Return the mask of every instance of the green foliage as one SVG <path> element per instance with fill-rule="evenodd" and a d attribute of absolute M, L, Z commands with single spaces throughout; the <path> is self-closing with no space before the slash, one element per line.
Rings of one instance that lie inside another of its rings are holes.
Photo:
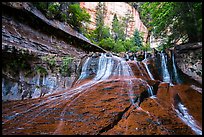
<path fill-rule="evenodd" d="M 62 21 L 67 22 L 76 30 L 80 32 L 82 31 L 83 24 L 87 22 L 90 22 L 90 16 L 86 11 L 85 9 L 81 9 L 79 5 L 80 4 L 75 4 L 75 2 L 33 2 L 34 6 L 35 6 L 40 10 L 50 19 L 56 19 Z M 62 7 L 66 7 L 65 9 Z"/>
<path fill-rule="evenodd" d="M 136 29 L 134 33 L 134 38 L 133 36 L 134 42 L 134 44 L 139 47 L 142 47 L 142 37 L 137 29 Z"/>
<path fill-rule="evenodd" d="M 112 25 L 112 32 L 114 40 L 116 41 L 120 39 L 123 40 L 125 40 L 125 29 L 123 25 L 118 19 L 116 14 L 115 13 L 113 18 Z"/>
<path fill-rule="evenodd" d="M 49 4 L 47 13 L 47 17 L 51 18 L 55 18 L 60 12 L 59 8 L 60 6 L 61 5 L 57 2 L 55 2 L 50 4 Z"/>
<path fill-rule="evenodd" d="M 113 52 L 117 52 L 117 53 L 126 51 L 124 46 L 124 42 L 120 39 L 117 41 L 116 42 L 115 46 L 113 50 L 115 51 Z"/>
<path fill-rule="evenodd" d="M 99 42 L 103 39 L 109 38 L 111 36 L 110 33 L 110 28 L 106 26 L 97 26 L 95 30 L 93 32 L 92 38 L 93 36 L 92 40 L 93 38 L 95 42 Z"/>
<path fill-rule="evenodd" d="M 56 65 L 56 58 L 53 56 L 46 56 L 42 57 L 42 60 L 46 62 L 49 66 L 51 68 L 55 67 Z"/>
<path fill-rule="evenodd" d="M 82 27 L 83 22 L 90 22 L 90 16 L 86 11 L 85 9 L 81 9 L 79 5 L 80 4 L 73 4 L 69 5 L 68 11 L 69 15 L 68 23 L 72 25 L 74 28 L 75 29 L 80 32 L 81 32 L 80 28 Z"/>
<path fill-rule="evenodd" d="M 99 42 L 99 46 L 100 46 L 105 49 L 110 51 L 114 49 L 115 45 L 115 41 L 111 38 L 110 37 L 108 38 L 103 39 Z"/>
<path fill-rule="evenodd" d="M 65 57 L 63 57 L 62 61 L 62 65 L 60 69 L 60 73 L 64 76 L 70 76 L 70 73 L 72 72 L 69 71 L 70 69 L 69 65 L 73 60 L 74 59 L 68 56 Z"/>
<path fill-rule="evenodd" d="M 122 18 L 122 24 L 121 24 L 124 28 L 125 32 L 124 36 L 125 34 L 125 40 L 127 36 L 127 31 L 129 24 L 129 23 L 134 22 L 134 20 L 133 15 L 129 12 L 131 11 L 128 12 L 124 15 L 126 16 Z"/>
<path fill-rule="evenodd" d="M 136 51 L 136 46 L 134 44 L 133 38 L 129 38 L 131 39 L 127 39 L 123 42 L 125 49 L 125 51 L 129 51 L 134 52 Z"/>
<path fill-rule="evenodd" d="M 44 67 L 37 65 L 35 68 L 36 72 L 40 74 L 47 75 L 48 73 L 46 69 Z"/>
<path fill-rule="evenodd" d="M 35 6 L 40 10 L 44 12 L 46 12 L 46 11 L 48 8 L 49 3 L 47 2 L 33 2 L 34 7 Z"/>
<path fill-rule="evenodd" d="M 146 51 L 151 51 L 150 44 L 149 42 L 147 43 L 143 46 L 142 45 L 141 50 Z"/>
<path fill-rule="evenodd" d="M 87 33 L 84 33 L 84 34 L 89 40 L 95 44 L 96 44 L 109 51 L 117 52 L 121 52 L 130 51 L 135 52 L 142 49 L 138 46 L 142 46 L 142 33 L 141 35 L 138 31 L 137 39 L 135 35 L 135 40 L 136 38 L 135 42 L 133 38 L 126 39 L 127 35 L 127 28 L 129 23 L 132 22 L 133 22 L 133 17 L 129 14 L 131 13 L 126 13 L 126 16 L 119 20 L 115 13 L 112 23 L 112 29 L 111 29 L 104 24 L 104 20 L 107 11 L 104 3 L 100 2 L 99 2 L 96 8 L 96 29 L 92 31 L 83 31 Z M 135 44 L 136 42 L 137 44 L 137 45 Z"/>
<path fill-rule="evenodd" d="M 106 7 L 104 2 L 99 2 L 97 6 L 96 7 L 96 26 L 104 26 L 104 20 L 107 12 Z"/>
<path fill-rule="evenodd" d="M 140 6 L 141 14 L 141 18 L 145 24 L 148 28 L 149 31 L 156 37 L 167 38 L 166 42 L 174 43 L 183 38 L 187 36 L 189 42 L 193 42 L 201 40 L 202 32 L 202 28 L 201 24 L 202 20 L 201 10 L 202 4 L 201 2 L 146 2 Z"/>
<path fill-rule="evenodd" d="M 163 43 L 165 44 L 161 44 L 161 45 L 155 48 L 159 51 L 165 51 L 163 50 L 168 49 L 172 47 L 173 47 L 173 45 L 169 43 Z"/>
<path fill-rule="evenodd" d="M 93 32 L 94 35 L 93 36 L 94 41 L 96 42 L 100 42 L 101 40 L 106 38 L 110 36 L 110 29 L 106 26 L 104 24 L 104 20 L 107 12 L 105 4 L 103 2 L 99 2 L 97 6 L 96 7 L 96 28 Z"/>

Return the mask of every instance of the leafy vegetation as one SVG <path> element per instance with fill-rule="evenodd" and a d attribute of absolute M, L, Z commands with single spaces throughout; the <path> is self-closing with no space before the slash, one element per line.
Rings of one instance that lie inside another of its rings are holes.
<path fill-rule="evenodd" d="M 40 10 L 50 19 L 55 19 L 66 22 L 71 25 L 74 29 L 80 32 L 82 32 L 83 27 L 85 27 L 82 25 L 90 21 L 90 16 L 86 11 L 86 10 L 80 8 L 79 4 L 75 2 L 33 2 L 34 5 Z"/>
<path fill-rule="evenodd" d="M 136 29 L 134 33 L 134 39 L 133 37 L 134 41 L 135 45 L 136 45 L 140 47 L 142 47 L 142 39 L 143 39 L 141 35 L 137 29 Z"/>
<path fill-rule="evenodd" d="M 150 50 L 149 43 L 144 44 L 142 34 L 136 29 L 133 37 L 127 37 L 127 30 L 129 23 L 134 22 L 133 17 L 130 11 L 127 12 L 125 17 L 119 19 L 115 13 L 112 22 L 111 28 L 105 25 L 104 20 L 107 14 L 107 10 L 104 2 L 99 2 L 96 8 L 96 28 L 92 31 L 87 29 L 86 25 L 90 22 L 90 16 L 85 10 L 80 8 L 79 4 L 76 2 L 33 2 L 48 18 L 53 19 L 57 19 L 61 21 L 64 21 L 71 25 L 74 29 L 82 33 L 92 42 L 106 49 L 114 52 L 129 51 L 135 52 L 141 50 Z M 182 42 L 182 43 L 189 42 L 194 42 L 201 41 L 202 35 L 202 16 L 201 12 L 202 2 L 126 2 L 139 11 L 141 18 L 148 29 L 150 33 L 148 33 L 156 38 L 162 39 L 161 47 L 157 48 L 160 50 L 171 47 L 173 43 Z M 53 64 L 53 62 L 50 63 Z"/>
<path fill-rule="evenodd" d="M 125 30 L 125 29 L 121 22 L 119 21 L 116 14 L 115 13 L 113 18 L 112 25 L 112 34 L 115 41 L 115 42 L 121 39 L 123 42 L 125 39 L 125 32 L 124 34 Z"/>
<path fill-rule="evenodd" d="M 177 42 L 180 40 L 183 42 L 193 42 L 200 41 L 202 36 L 202 16 L 201 11 L 202 3 L 200 2 L 146 2 L 142 4 L 141 4 L 140 8 L 141 18 L 145 24 L 148 28 L 148 29 L 156 38 L 160 38 L 164 40 L 162 44 L 169 45 Z"/>
<path fill-rule="evenodd" d="M 40 74 L 47 75 L 48 73 L 46 69 L 46 68 L 43 67 L 39 65 L 38 64 L 35 68 L 36 72 Z"/>
<path fill-rule="evenodd" d="M 116 14 L 115 14 L 113 18 L 112 23 L 111 29 L 104 24 L 104 20 L 107 12 L 105 4 L 101 2 L 99 2 L 96 8 L 96 21 L 95 19 L 96 24 L 96 28 L 95 30 L 84 33 L 85 36 L 91 40 L 91 42 L 92 42 L 98 45 L 107 50 L 115 52 L 122 52 L 131 51 L 133 52 L 138 51 L 143 49 L 142 40 L 142 34 L 138 32 L 132 37 L 128 37 L 127 34 L 127 28 L 129 23 L 133 22 L 133 18 L 131 14 L 130 15 L 130 11 L 126 13 L 126 16 L 120 19 L 119 20 Z"/>
<path fill-rule="evenodd" d="M 90 16 L 86 11 L 86 10 L 80 8 L 79 4 L 71 4 L 73 5 L 69 5 L 68 12 L 69 14 L 68 23 L 72 25 L 74 29 L 80 32 L 81 32 L 80 28 L 82 28 L 82 24 L 86 22 L 90 22 Z"/>
<path fill-rule="evenodd" d="M 62 62 L 61 68 L 60 69 L 60 73 L 64 76 L 70 76 L 70 74 L 71 74 L 69 65 L 73 60 L 74 59 L 68 56 L 65 57 L 63 57 Z"/>

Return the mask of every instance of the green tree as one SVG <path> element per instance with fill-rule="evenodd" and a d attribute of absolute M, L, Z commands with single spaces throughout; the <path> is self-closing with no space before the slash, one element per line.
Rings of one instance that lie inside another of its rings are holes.
<path fill-rule="evenodd" d="M 80 29 L 82 26 L 83 22 L 90 22 L 90 16 L 86 11 L 85 9 L 81 9 L 79 5 L 80 4 L 73 4 L 69 5 L 68 13 L 69 13 L 68 23 L 72 25 L 74 29 L 80 32 L 81 32 L 81 29 Z"/>
<path fill-rule="evenodd" d="M 120 23 L 120 21 L 118 19 L 116 14 L 115 13 L 113 18 L 112 25 L 112 34 L 115 41 L 116 41 L 120 40 L 118 39 L 125 40 L 125 29 L 122 23 Z"/>
<path fill-rule="evenodd" d="M 131 39 L 127 39 L 123 42 L 125 50 L 125 51 L 129 51 L 134 52 L 136 51 L 136 46 L 135 46 L 133 38 L 129 38 Z"/>
<path fill-rule="evenodd" d="M 201 15 L 202 3 L 200 2 L 144 2 L 140 7 L 141 18 L 152 34 L 157 38 L 166 38 L 165 44 L 166 43 L 174 43 L 181 39 L 185 42 L 193 42 L 201 40 L 202 34 L 202 13 Z"/>
<path fill-rule="evenodd" d="M 49 4 L 48 9 L 46 14 L 48 18 L 52 19 L 56 18 L 56 15 L 57 17 L 60 13 L 60 12 L 59 8 L 60 6 L 59 2 L 53 2 Z"/>
<path fill-rule="evenodd" d="M 126 50 L 124 46 L 124 40 L 123 42 L 120 38 L 117 42 L 116 40 L 116 43 L 113 49 L 114 52 L 118 52 L 117 53 L 126 51 Z"/>
<path fill-rule="evenodd" d="M 100 46 L 105 49 L 109 51 L 113 51 L 113 50 L 115 46 L 116 45 L 114 40 L 110 37 L 103 39 L 99 42 L 99 46 Z"/>
<path fill-rule="evenodd" d="M 107 12 L 106 7 L 104 2 L 99 2 L 97 6 L 96 7 L 96 29 L 94 31 L 95 37 L 95 41 L 98 42 L 105 38 L 109 37 L 110 33 L 109 30 L 109 28 L 105 26 L 104 21 L 105 17 Z"/>
<path fill-rule="evenodd" d="M 137 30 L 139 29 L 135 29 L 133 40 L 134 40 L 134 44 L 139 47 L 140 47 L 144 46 L 142 44 L 142 37 L 139 31 Z"/>
<path fill-rule="evenodd" d="M 68 22 L 69 26 L 70 25 L 76 30 L 80 32 L 83 31 L 83 24 L 90 22 L 90 16 L 86 11 L 85 9 L 81 9 L 78 2 L 33 2 L 33 5 L 37 7 L 40 11 L 45 14 L 45 16 L 49 18 L 50 19 L 56 19 L 64 22 Z"/>

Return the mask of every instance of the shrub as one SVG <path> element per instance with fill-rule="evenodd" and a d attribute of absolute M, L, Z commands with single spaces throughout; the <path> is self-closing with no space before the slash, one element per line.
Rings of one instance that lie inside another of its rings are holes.
<path fill-rule="evenodd" d="M 73 60 L 74 59 L 68 56 L 65 57 L 63 57 L 62 61 L 62 65 L 60 69 L 60 73 L 64 76 L 70 76 L 70 74 L 71 74 L 69 65 Z"/>
<path fill-rule="evenodd" d="M 115 46 L 115 42 L 112 38 L 108 37 L 110 38 L 103 39 L 99 42 L 99 46 L 100 46 L 105 49 L 108 50 L 113 50 L 113 49 Z"/>
<path fill-rule="evenodd" d="M 124 46 L 124 42 L 122 40 L 118 40 L 115 45 L 114 48 L 114 52 L 118 52 L 117 53 L 126 51 L 126 50 Z"/>
<path fill-rule="evenodd" d="M 85 9 L 81 9 L 79 5 L 80 4 L 71 4 L 70 6 L 69 4 L 68 12 L 69 14 L 68 23 L 71 24 L 74 29 L 80 32 L 81 31 L 80 28 L 82 27 L 82 23 L 85 22 L 90 22 L 90 16 L 86 11 Z"/>

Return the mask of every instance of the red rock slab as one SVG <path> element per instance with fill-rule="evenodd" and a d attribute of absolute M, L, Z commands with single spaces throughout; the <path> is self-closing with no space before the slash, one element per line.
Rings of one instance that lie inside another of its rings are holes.
<path fill-rule="evenodd" d="M 177 92 L 177 93 L 181 100 L 182 104 L 184 104 L 184 106 L 188 109 L 188 113 L 197 121 L 197 123 L 202 130 L 202 94 L 192 88 L 188 85 L 176 85 L 170 88 L 171 93 L 172 91 Z"/>
<path fill-rule="evenodd" d="M 32 135 L 39 134 L 101 134 L 107 130 L 111 129 L 120 120 L 122 116 L 128 109 L 131 105 L 129 88 L 133 89 L 134 96 L 138 98 L 140 94 L 146 90 L 143 81 L 135 79 L 132 83 L 134 86 L 130 86 L 127 80 L 118 79 L 120 80 L 109 80 L 98 83 L 90 88 L 80 89 L 79 92 L 74 88 L 67 90 L 48 96 L 36 99 L 34 99 L 21 101 L 3 102 L 2 121 L 2 130 L 4 135 L 17 134 L 17 135 L 24 134 Z"/>
<path fill-rule="evenodd" d="M 119 121 L 118 124 L 108 131 L 103 133 L 103 135 L 189 135 L 194 134 L 194 132 L 178 118 L 176 114 L 171 108 L 167 108 L 166 106 L 162 104 L 157 104 L 159 103 L 155 100 L 151 98 L 146 98 L 141 104 L 139 108 L 133 108 L 133 106 L 130 112 L 129 113 L 131 114 L 123 114 L 128 116 Z"/>

